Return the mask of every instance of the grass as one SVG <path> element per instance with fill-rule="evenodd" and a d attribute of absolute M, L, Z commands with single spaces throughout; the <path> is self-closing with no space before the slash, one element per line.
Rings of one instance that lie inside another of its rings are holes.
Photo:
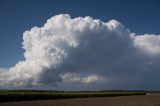
<path fill-rule="evenodd" d="M 3 90 L 4 91 L 0 91 L 0 102 L 6 102 L 19 101 L 23 101 L 40 100 L 46 100 L 63 99 L 80 98 L 97 97 L 106 97 L 117 96 L 121 96 L 138 95 L 145 95 L 145 92 L 141 91 L 67 91 L 69 92 L 61 91 L 48 91 L 32 90 Z"/>

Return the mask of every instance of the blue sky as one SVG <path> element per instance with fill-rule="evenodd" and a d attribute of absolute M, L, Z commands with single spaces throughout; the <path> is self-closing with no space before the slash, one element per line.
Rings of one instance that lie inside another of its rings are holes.
<path fill-rule="evenodd" d="M 34 26 L 42 26 L 46 21 L 46 20 L 55 15 L 65 13 L 69 14 L 73 17 L 84 16 L 91 16 L 91 17 L 100 19 L 107 22 L 108 21 L 112 19 L 116 19 L 132 31 L 138 34 L 142 34 L 146 33 L 150 34 L 154 33 L 155 34 L 160 34 L 160 1 L 158 0 L 0 0 L 0 67 L 8 67 L 13 66 L 18 62 L 16 61 L 22 60 L 24 59 L 23 55 L 22 42 L 22 36 L 24 31 L 29 30 Z"/>
<path fill-rule="evenodd" d="M 160 0 L 0 0 L 0 89 L 7 88 L 11 89 L 15 87 L 18 89 L 34 87 L 40 89 L 77 90 L 123 89 L 160 90 L 160 70 L 160 24 Z M 23 36 L 24 38 L 24 43 L 25 52 L 22 48 Z M 125 29 L 128 28 L 131 32 Z M 84 18 L 77 18 L 79 17 L 86 17 Z M 25 53 L 26 60 L 24 57 Z"/>

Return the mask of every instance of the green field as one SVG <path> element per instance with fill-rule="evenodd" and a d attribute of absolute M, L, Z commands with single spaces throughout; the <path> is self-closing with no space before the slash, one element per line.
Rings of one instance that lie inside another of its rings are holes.
<path fill-rule="evenodd" d="M 145 92 L 141 91 L 65 91 L 67 92 L 63 91 L 48 91 L 32 90 L 1 90 L 0 93 L 0 102 L 4 102 L 19 101 L 23 101 L 40 100 L 46 100 L 63 99 L 80 98 L 97 97 L 105 97 L 118 96 L 122 96 L 139 95 L 145 95 Z"/>

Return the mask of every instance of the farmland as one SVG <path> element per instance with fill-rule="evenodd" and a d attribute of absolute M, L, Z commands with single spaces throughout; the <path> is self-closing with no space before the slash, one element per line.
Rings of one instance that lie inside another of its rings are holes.
<path fill-rule="evenodd" d="M 81 98 L 100 97 L 108 97 L 119 96 L 123 96 L 140 95 L 145 95 L 145 92 L 141 91 L 50 91 L 34 90 L 1 90 L 0 93 L 0 102 L 8 102 L 21 101 L 25 101 L 42 100 L 47 100 L 64 99 Z"/>

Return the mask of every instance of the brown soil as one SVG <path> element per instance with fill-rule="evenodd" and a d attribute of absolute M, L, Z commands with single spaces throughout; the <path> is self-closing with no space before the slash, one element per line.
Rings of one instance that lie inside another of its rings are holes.
<path fill-rule="evenodd" d="M 112 97 L 106 97 L 90 98 L 86 98 L 74 99 L 70 99 L 54 100 L 50 100 L 36 101 L 32 101 L 16 102 L 0 103 L 0 106 L 160 106 L 160 94 L 158 93 L 148 93 L 147 95 L 135 96 L 128 96 Z"/>

